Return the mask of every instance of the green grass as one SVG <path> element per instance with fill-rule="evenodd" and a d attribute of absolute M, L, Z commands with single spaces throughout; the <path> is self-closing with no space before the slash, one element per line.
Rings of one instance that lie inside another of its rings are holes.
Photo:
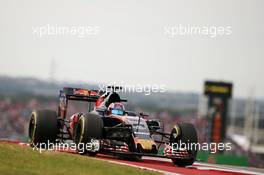
<path fill-rule="evenodd" d="M 71 175 L 122 175 L 126 174 L 149 175 L 155 175 L 160 173 L 143 170 L 138 169 L 122 165 L 119 165 L 96 159 L 85 156 L 78 155 L 58 152 L 52 151 L 46 151 L 42 153 L 35 151 L 28 147 L 23 147 L 18 145 L 3 143 L 0 142 L 0 174 L 7 175 Z"/>

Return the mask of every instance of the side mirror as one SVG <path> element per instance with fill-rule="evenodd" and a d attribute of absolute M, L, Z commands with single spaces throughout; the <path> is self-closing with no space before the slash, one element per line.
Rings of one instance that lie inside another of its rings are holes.
<path fill-rule="evenodd" d="M 161 129 L 161 125 L 160 121 L 154 120 L 147 120 L 146 122 L 150 131 L 155 131 Z"/>
<path fill-rule="evenodd" d="M 150 115 L 143 112 L 142 112 L 138 114 L 142 117 L 148 117 Z"/>

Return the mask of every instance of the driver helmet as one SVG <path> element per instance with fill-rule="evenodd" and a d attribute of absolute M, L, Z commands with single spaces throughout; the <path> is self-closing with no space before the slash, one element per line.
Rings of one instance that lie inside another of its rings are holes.
<path fill-rule="evenodd" d="M 111 103 L 108 108 L 109 114 L 120 115 L 124 115 L 125 113 L 125 109 L 123 104 L 119 102 L 115 102 L 117 103 Z"/>

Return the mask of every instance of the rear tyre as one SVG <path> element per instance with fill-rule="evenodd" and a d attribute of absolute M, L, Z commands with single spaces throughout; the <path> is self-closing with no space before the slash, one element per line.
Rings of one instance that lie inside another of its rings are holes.
<path fill-rule="evenodd" d="M 57 130 L 58 126 L 57 121 L 57 114 L 55 111 L 47 110 L 39 110 L 37 111 L 33 111 L 31 114 L 29 124 L 29 131 L 28 129 L 29 135 L 29 141 L 31 146 L 40 146 L 41 143 L 43 143 L 47 144 L 48 142 L 50 143 L 54 143 L 56 139 L 57 135 Z"/>
<path fill-rule="evenodd" d="M 181 140 L 181 143 L 189 144 L 189 150 L 187 150 L 190 156 L 192 157 L 183 159 L 181 158 L 173 158 L 172 161 L 175 165 L 180 166 L 187 166 L 192 165 L 195 160 L 196 160 L 197 150 L 194 144 L 191 143 L 197 143 L 198 141 L 197 133 L 195 128 L 194 125 L 193 125 L 189 123 L 179 123 L 172 129 L 170 141 L 172 143 L 179 143 Z M 178 137 L 175 137 L 176 136 Z"/>
<path fill-rule="evenodd" d="M 96 156 L 97 152 L 98 151 L 92 151 L 85 148 L 87 148 L 86 145 L 90 144 L 93 138 L 98 140 L 102 138 L 103 136 L 103 121 L 99 115 L 88 113 L 88 114 L 82 115 L 79 119 L 74 131 L 73 139 L 77 146 L 77 152 L 80 154 L 87 154 L 91 156 Z"/>

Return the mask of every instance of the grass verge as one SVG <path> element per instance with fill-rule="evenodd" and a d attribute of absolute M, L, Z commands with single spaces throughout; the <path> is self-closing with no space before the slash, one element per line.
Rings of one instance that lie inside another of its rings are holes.
<path fill-rule="evenodd" d="M 35 151 L 28 147 L 24 147 L 17 145 L 0 142 L 0 174 L 11 175 L 75 175 L 122 175 L 126 174 L 149 175 L 156 175 L 160 173 L 143 170 L 138 169 L 131 167 L 110 163 L 105 161 L 99 160 L 85 156 L 78 155 L 58 152 L 52 151 L 46 151 L 42 153 Z"/>

